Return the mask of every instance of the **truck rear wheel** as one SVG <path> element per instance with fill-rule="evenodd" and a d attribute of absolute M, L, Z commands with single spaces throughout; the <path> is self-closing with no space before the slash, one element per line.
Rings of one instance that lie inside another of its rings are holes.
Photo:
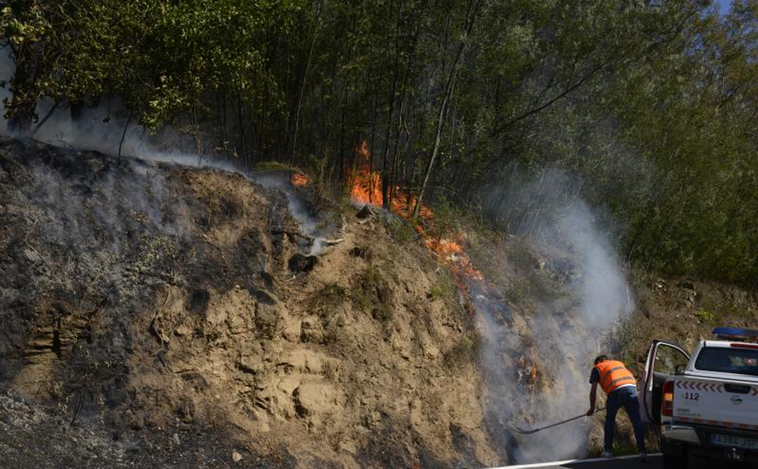
<path fill-rule="evenodd" d="M 686 447 L 675 443 L 673 444 L 669 442 L 666 438 L 661 438 L 661 451 L 663 455 L 663 465 L 665 469 L 688 469 L 688 456 Z"/>
<path fill-rule="evenodd" d="M 688 469 L 688 459 L 686 453 L 682 456 L 678 456 L 668 455 L 664 453 L 663 456 L 663 465 L 664 469 Z"/>

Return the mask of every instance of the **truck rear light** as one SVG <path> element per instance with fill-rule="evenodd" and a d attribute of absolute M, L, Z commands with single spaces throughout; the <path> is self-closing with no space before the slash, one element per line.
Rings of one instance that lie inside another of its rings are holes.
<path fill-rule="evenodd" d="M 731 343 L 730 346 L 735 348 L 754 349 L 758 349 L 758 345 L 754 344 L 738 343 Z"/>
<path fill-rule="evenodd" d="M 669 417 L 673 416 L 674 386 L 674 381 L 668 381 L 664 383 L 662 391 L 662 399 L 661 412 L 663 416 Z"/>

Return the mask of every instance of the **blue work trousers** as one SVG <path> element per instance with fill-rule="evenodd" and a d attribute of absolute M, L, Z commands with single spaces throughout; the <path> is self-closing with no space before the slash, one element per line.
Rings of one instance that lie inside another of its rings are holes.
<path fill-rule="evenodd" d="M 607 396 L 604 444 L 605 452 L 611 452 L 613 441 L 616 414 L 622 406 L 628 415 L 632 423 L 638 448 L 640 452 L 645 452 L 645 430 L 640 417 L 639 404 L 636 386 L 626 386 L 613 391 Z"/>

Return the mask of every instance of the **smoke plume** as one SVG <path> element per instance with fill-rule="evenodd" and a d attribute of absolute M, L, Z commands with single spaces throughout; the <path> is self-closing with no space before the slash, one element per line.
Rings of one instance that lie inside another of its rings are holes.
<path fill-rule="evenodd" d="M 54 103 L 46 98 L 38 103 L 36 111 L 41 120 L 32 126 L 33 139 L 60 147 L 96 151 L 109 155 L 200 168 L 212 168 L 239 174 L 251 181 L 270 189 L 282 191 L 286 196 L 290 213 L 298 222 L 303 233 L 315 238 L 309 254 L 318 254 L 322 247 L 322 235 L 318 220 L 308 209 L 301 198 L 293 190 L 286 175 L 259 173 L 245 167 L 232 159 L 223 159 L 217 156 L 210 157 L 199 152 L 192 154 L 185 152 L 187 138 L 168 126 L 155 134 L 129 118 L 118 100 L 109 98 L 95 107 L 87 108 L 75 121 L 66 107 L 54 107 Z M 9 84 L 15 70 L 15 65 L 10 55 L 0 54 L 0 80 Z M 1 118 L 0 123 L 0 135 L 9 135 L 6 118 Z M 10 99 L 11 95 L 7 86 L 0 89 L 0 98 Z"/>
<path fill-rule="evenodd" d="M 488 411 L 492 422 L 503 434 L 503 444 L 510 449 L 511 462 L 526 463 L 586 456 L 589 418 L 527 436 L 508 432 L 507 425 L 514 423 L 524 426 L 547 424 L 578 415 L 588 410 L 589 375 L 594 357 L 600 353 L 608 332 L 634 309 L 634 302 L 623 270 L 610 239 L 615 236 L 615 227 L 602 225 L 599 221 L 610 217 L 600 217 L 579 196 L 579 187 L 564 172 L 547 168 L 533 179 L 515 177 L 499 188 L 489 192 L 490 196 L 485 205 L 493 217 L 526 240 L 535 257 L 528 256 L 535 274 L 535 281 L 543 287 L 530 289 L 528 301 L 533 309 L 529 314 L 521 313 L 501 305 L 496 308 L 482 297 L 473 298 L 482 337 L 482 360 L 489 384 Z M 525 357 L 538 363 L 540 378 L 532 388 L 519 375 L 519 357 Z"/>

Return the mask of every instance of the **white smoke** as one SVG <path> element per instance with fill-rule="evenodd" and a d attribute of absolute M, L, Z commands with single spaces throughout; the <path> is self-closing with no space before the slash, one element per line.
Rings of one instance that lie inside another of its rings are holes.
<path fill-rule="evenodd" d="M 529 300 L 534 310 L 528 315 L 510 314 L 510 323 L 499 321 L 491 302 L 474 301 L 482 337 L 482 362 L 488 376 L 490 398 L 488 410 L 504 431 L 508 422 L 523 427 L 544 425 L 580 415 L 588 410 L 589 376 L 594 357 L 601 352 L 607 335 L 617 323 L 634 311 L 634 302 L 624 272 L 610 240 L 615 234 L 614 229 L 601 225 L 593 211 L 578 195 L 577 185 L 561 171 L 547 169 L 533 179 L 514 178 L 493 194 L 488 203 L 492 215 L 525 238 L 538 257 L 533 267 L 538 278 L 547 278 L 546 284 L 555 291 L 534 290 Z M 511 463 L 532 463 L 586 456 L 590 419 L 580 420 L 531 435 L 521 436 L 514 433 L 502 442 L 510 448 Z M 529 349 L 537 360 L 544 385 L 531 389 L 518 382 L 518 377 L 513 371 L 519 354 Z M 504 393 L 508 398 L 500 398 L 496 393 Z"/>
<path fill-rule="evenodd" d="M 309 252 L 309 255 L 316 255 L 320 253 L 323 248 L 323 238 L 320 227 L 321 223 L 308 209 L 302 198 L 298 197 L 293 191 L 289 180 L 280 174 L 256 174 L 251 179 L 265 187 L 281 190 L 286 195 L 288 204 L 288 210 L 298 221 L 300 229 L 303 233 L 307 234 L 315 238 Z"/>
<path fill-rule="evenodd" d="M 632 312 L 634 308 L 630 289 L 617 257 L 605 234 L 597 225 L 590 209 L 583 201 L 578 200 L 563 208 L 555 228 L 555 233 L 558 237 L 554 244 L 559 245 L 560 241 L 566 240 L 573 258 L 582 274 L 574 278 L 573 289 L 579 304 L 578 310 L 586 327 L 594 331 L 601 331 L 616 324 L 622 317 Z"/>
<path fill-rule="evenodd" d="M 505 425 L 527 419 L 533 424 L 548 423 L 577 415 L 587 410 L 588 378 L 592 359 L 600 350 L 604 334 L 616 323 L 631 312 L 634 306 L 626 279 L 612 245 L 613 231 L 599 224 L 593 211 L 577 196 L 578 189 L 567 176 L 559 171 L 547 170 L 533 179 L 516 177 L 497 190 L 490 190 L 487 207 L 493 217 L 506 227 L 561 253 L 568 259 L 569 295 L 559 299 L 535 298 L 536 312 L 529 318 L 518 318 L 505 303 L 485 292 L 472 291 L 472 303 L 477 313 L 477 323 L 482 336 L 481 357 L 488 384 L 488 420 L 502 429 L 500 444 L 508 448 L 514 462 L 537 462 L 585 455 L 588 424 L 586 420 L 542 432 L 531 436 L 517 437 L 508 434 Z M 182 151 L 181 134 L 167 130 L 157 137 L 116 110 L 119 103 L 101 103 L 74 122 L 67 109 L 56 109 L 33 138 L 59 146 L 93 150 L 108 154 L 196 167 L 211 167 L 240 174 L 265 186 L 284 190 L 291 212 L 299 221 L 305 234 L 317 235 L 318 223 L 281 177 L 259 177 L 232 163 Z M 516 359 L 528 347 L 534 347 L 543 373 L 549 375 L 550 386 L 546 389 L 529 390 L 518 382 Z M 0 79 L 9 82 L 15 67 L 8 55 L 0 56 Z M 53 103 L 43 101 L 38 108 L 39 116 L 46 116 Z M 7 134 L 5 119 L 0 119 L 0 133 Z M 10 97 L 6 86 L 0 97 Z"/>
<path fill-rule="evenodd" d="M 96 151 L 109 155 L 155 162 L 202 168 L 212 168 L 239 174 L 251 181 L 270 189 L 282 191 L 286 196 L 290 212 L 297 221 L 302 232 L 315 238 L 309 254 L 318 254 L 323 248 L 319 222 L 306 207 L 302 200 L 293 190 L 286 176 L 282 174 L 262 174 L 244 168 L 237 162 L 199 153 L 191 154 L 183 150 L 185 137 L 168 126 L 156 134 L 138 124 L 137 119 L 128 117 L 119 100 L 107 98 L 96 107 L 87 108 L 80 118 L 73 120 L 69 108 L 55 107 L 51 100 L 45 98 L 38 103 L 36 111 L 41 120 L 33 124 L 33 139 L 60 147 Z M 10 54 L 0 54 L 0 79 L 7 84 L 0 91 L 0 98 L 11 98 L 7 85 L 13 77 L 15 65 Z M 1 118 L 0 123 L 0 134 L 8 135 L 6 118 Z M 144 170 L 139 165 L 135 170 Z"/>

